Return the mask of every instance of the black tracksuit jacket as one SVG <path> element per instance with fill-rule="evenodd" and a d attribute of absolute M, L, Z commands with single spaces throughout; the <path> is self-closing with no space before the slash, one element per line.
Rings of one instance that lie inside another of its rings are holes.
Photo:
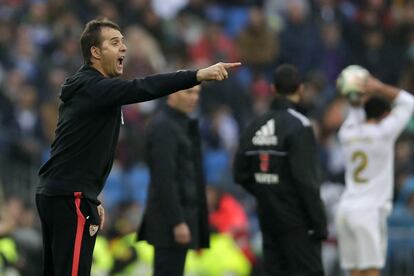
<path fill-rule="evenodd" d="M 196 71 L 179 71 L 172 73 L 154 75 L 143 78 L 125 81 L 117 78 L 106 78 L 98 71 L 92 67 L 84 64 L 76 74 L 66 80 L 62 87 L 60 98 L 62 102 L 59 107 L 59 118 L 54 140 L 51 146 L 51 157 L 39 170 L 40 182 L 36 193 L 53 196 L 62 195 L 71 195 L 75 192 L 82 192 L 83 196 L 98 203 L 97 197 L 102 190 L 112 166 L 121 123 L 121 106 L 155 99 L 183 89 L 186 89 L 198 84 L 196 77 Z"/>
<path fill-rule="evenodd" d="M 173 227 L 182 222 L 187 223 L 191 233 L 191 241 L 187 246 L 194 249 L 205 248 L 209 246 L 209 229 L 205 187 L 202 165 L 201 143 L 199 134 L 197 121 L 191 119 L 185 114 L 166 105 L 153 117 L 146 130 L 146 150 L 147 162 L 150 169 L 151 181 L 148 194 L 147 204 L 143 220 L 138 232 L 138 239 L 147 241 L 157 247 L 182 247 L 174 241 Z"/>
<path fill-rule="evenodd" d="M 319 192 L 320 183 L 318 177 L 319 172 L 316 157 L 316 144 L 312 128 L 308 119 L 294 109 L 292 104 L 286 100 L 278 98 L 272 103 L 271 110 L 253 121 L 242 135 L 234 164 L 234 179 L 257 199 L 259 220 L 262 231 L 267 234 L 281 235 L 291 233 L 296 230 L 307 230 L 319 239 L 325 238 L 327 234 L 326 218 Z"/>

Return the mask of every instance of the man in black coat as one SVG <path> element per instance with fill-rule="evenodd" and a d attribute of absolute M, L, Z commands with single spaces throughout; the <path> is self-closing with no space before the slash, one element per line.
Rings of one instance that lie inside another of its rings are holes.
<path fill-rule="evenodd" d="M 209 231 L 205 189 L 201 161 L 201 147 L 197 121 L 189 117 L 198 103 L 200 85 L 168 96 L 167 104 L 153 117 L 147 129 L 147 160 L 150 170 L 151 180 L 149 190 L 148 201 L 142 224 L 138 231 L 138 239 L 147 241 L 155 247 L 154 270 L 154 276 L 178 276 L 183 274 L 186 255 L 189 248 L 194 249 L 205 248 L 209 246 Z"/>
<path fill-rule="evenodd" d="M 43 276 L 67 276 L 71 275 L 82 276 L 90 275 L 92 255 L 97 233 L 104 223 L 104 209 L 97 198 L 103 187 L 112 166 L 122 118 L 122 105 L 151 100 L 197 85 L 202 81 L 227 79 L 227 69 L 239 64 L 220 63 L 195 71 L 186 70 L 149 76 L 141 79 L 123 80 L 118 78 L 123 72 L 124 59 L 127 51 L 119 25 L 107 20 L 93 20 L 86 25 L 81 37 L 81 49 L 85 63 L 76 74 L 68 78 L 63 85 L 60 97 L 59 116 L 55 139 L 51 146 L 51 157 L 39 170 L 40 181 L 36 193 L 36 203 L 42 226 L 44 253 Z"/>
<path fill-rule="evenodd" d="M 234 180 L 241 185 L 257 199 L 259 221 L 263 237 L 263 252 L 266 275 L 272 276 L 277 275 L 291 276 L 302 275 L 323 275 L 323 269 L 321 259 L 321 241 L 327 236 L 326 219 L 321 199 L 319 193 L 319 185 L 315 139 L 310 121 L 295 109 L 294 105 L 299 101 L 303 86 L 297 69 L 289 65 L 282 65 L 276 69 L 272 88 L 276 93 L 276 97 L 271 106 L 271 110 L 254 120 L 247 128 L 241 138 L 234 165 Z"/>

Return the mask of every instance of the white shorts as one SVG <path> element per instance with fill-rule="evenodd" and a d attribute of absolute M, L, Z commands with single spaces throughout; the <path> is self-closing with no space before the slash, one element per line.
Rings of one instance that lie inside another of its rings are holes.
<path fill-rule="evenodd" d="M 339 207 L 336 216 L 336 224 L 337 236 L 339 244 L 339 249 L 341 268 L 347 270 L 352 269 L 356 269 L 360 270 L 376 268 L 380 269 L 384 267 L 386 255 L 387 239 L 386 213 L 376 209 L 365 211 L 354 211 L 342 210 Z"/>

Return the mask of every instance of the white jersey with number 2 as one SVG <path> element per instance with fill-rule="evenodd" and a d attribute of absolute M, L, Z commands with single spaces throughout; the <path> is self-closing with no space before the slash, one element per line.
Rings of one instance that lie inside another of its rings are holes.
<path fill-rule="evenodd" d="M 343 147 L 346 163 L 346 170 L 345 177 L 346 187 L 344 192 L 341 197 L 340 206 L 343 210 L 364 210 L 378 207 L 390 213 L 392 206 L 394 174 L 394 143 L 406 126 L 412 115 L 414 107 L 414 97 L 406 91 L 400 91 L 393 103 L 392 109 L 389 115 L 377 124 L 370 124 L 366 122 L 364 108 L 360 108 L 351 107 L 349 114 L 339 131 L 339 139 Z"/>

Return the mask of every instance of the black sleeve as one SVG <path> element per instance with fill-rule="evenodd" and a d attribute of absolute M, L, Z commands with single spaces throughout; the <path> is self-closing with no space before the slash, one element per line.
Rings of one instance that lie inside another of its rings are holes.
<path fill-rule="evenodd" d="M 254 193 L 252 186 L 254 183 L 252 178 L 251 167 L 251 156 L 247 156 L 245 153 L 246 149 L 246 144 L 245 139 L 246 138 L 242 137 L 239 142 L 239 146 L 235 155 L 233 165 L 233 176 L 235 183 L 239 184 L 250 193 Z"/>
<path fill-rule="evenodd" d="M 316 145 L 312 127 L 301 127 L 301 129 L 290 138 L 289 157 L 289 161 L 291 170 L 291 174 L 297 187 L 297 191 L 302 203 L 312 228 L 316 237 L 322 239 L 326 238 L 327 234 L 327 227 L 326 216 L 322 201 L 320 197 L 320 182 L 318 174 L 318 165 L 316 155 Z"/>
<path fill-rule="evenodd" d="M 101 106 L 116 106 L 129 104 L 151 100 L 170 94 L 177 91 L 190 88 L 198 84 L 196 73 L 197 71 L 184 70 L 171 73 L 159 74 L 148 76 L 144 78 L 131 80 L 123 80 L 116 78 L 99 78 L 99 80 L 90 82 L 91 86 L 88 88 L 88 92 L 92 98 L 94 105 Z"/>
<path fill-rule="evenodd" d="M 178 150 L 178 141 L 177 134 L 172 125 L 164 121 L 152 126 L 151 133 L 148 139 L 151 139 L 152 145 L 149 150 L 148 155 L 151 173 L 151 185 L 154 185 L 157 192 L 157 196 L 160 200 L 160 204 L 165 216 L 168 220 L 167 223 L 173 226 L 185 221 L 184 218 L 184 212 L 179 200 L 178 185 L 175 180 L 177 172 L 176 158 L 179 153 Z"/>

